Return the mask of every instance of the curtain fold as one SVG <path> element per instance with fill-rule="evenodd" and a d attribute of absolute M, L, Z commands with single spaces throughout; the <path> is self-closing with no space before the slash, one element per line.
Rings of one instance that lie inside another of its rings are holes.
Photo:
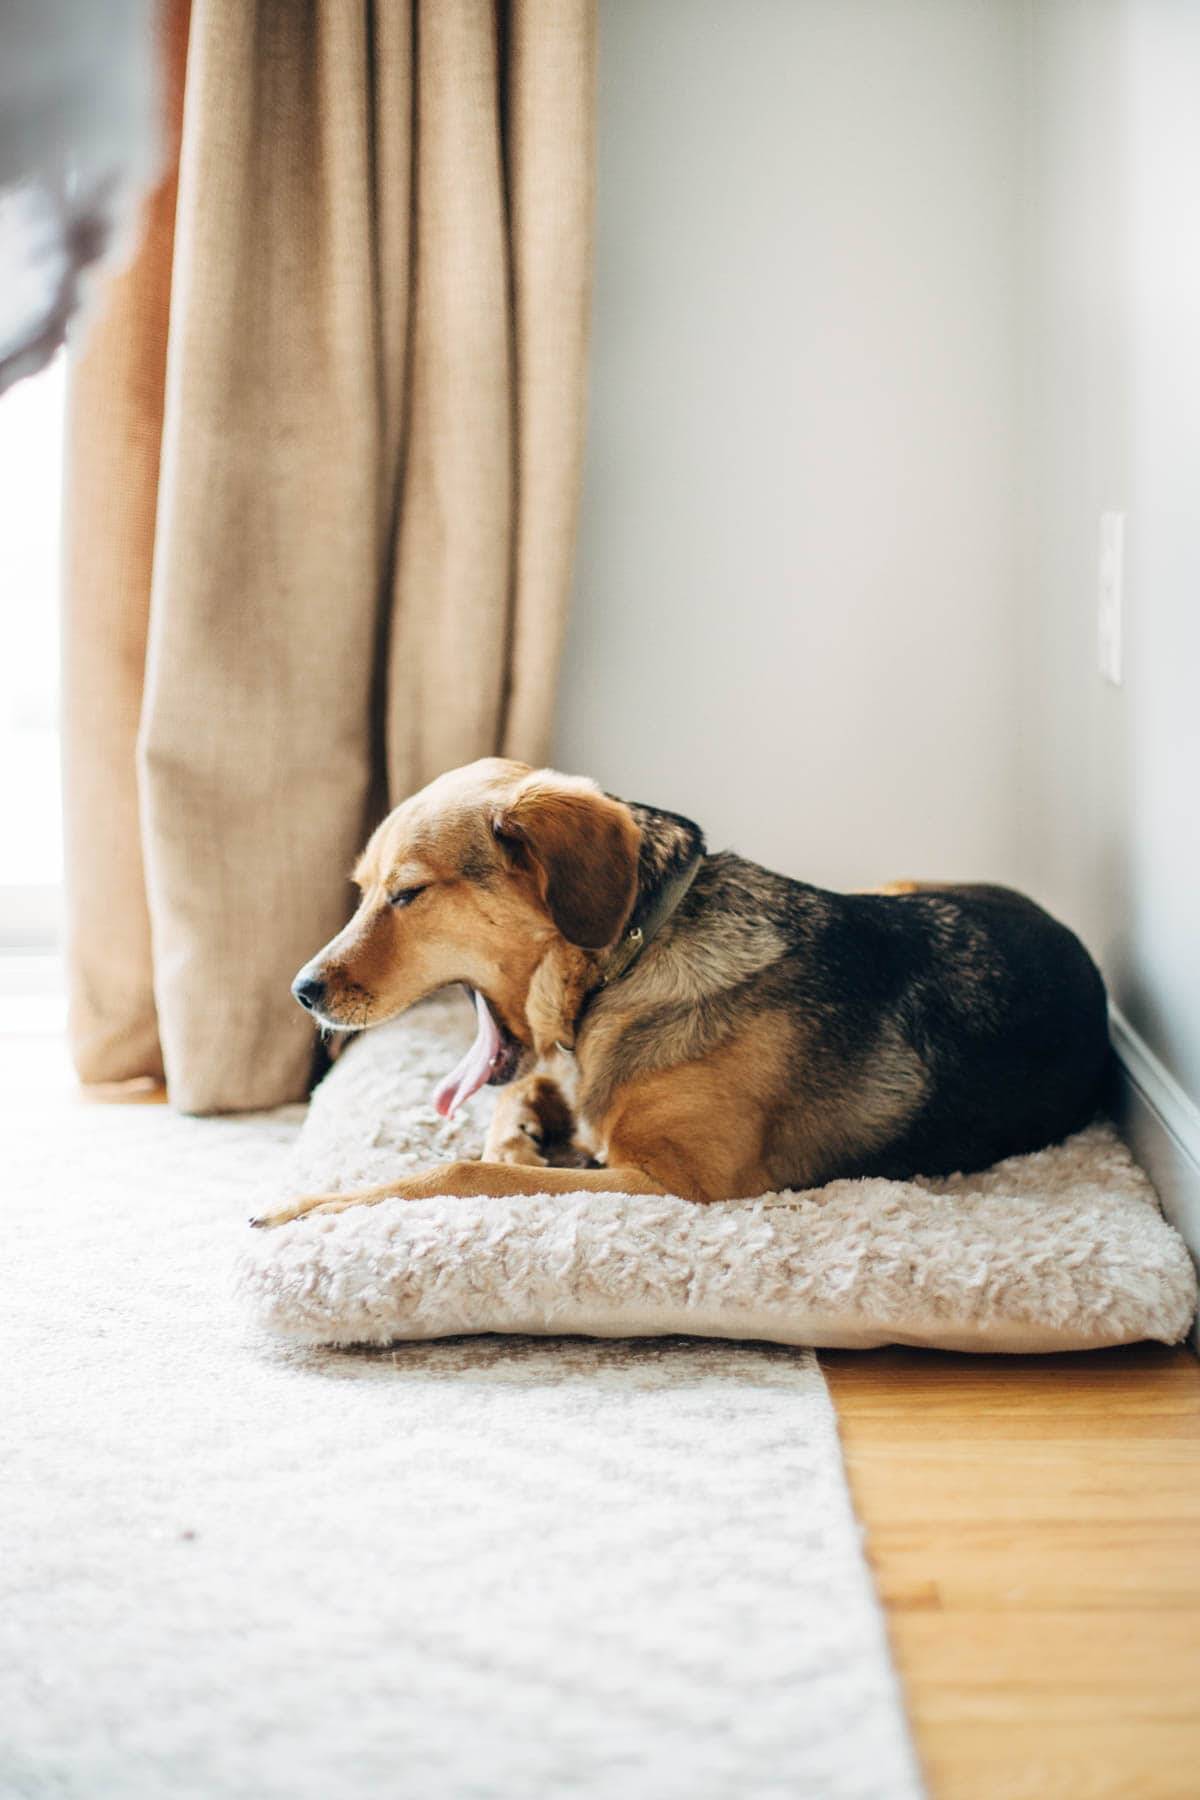
<path fill-rule="evenodd" d="M 388 0 L 192 0 L 176 206 L 164 192 L 139 258 L 80 362 L 72 402 L 65 700 L 69 949 L 73 1044 L 81 1075 L 95 1081 L 165 1071 L 171 1099 L 189 1112 L 252 1108 L 302 1096 L 311 1068 L 312 1029 L 287 992 L 292 973 L 346 916 L 348 867 L 373 817 L 445 767 L 495 750 L 540 760 L 548 742 L 580 477 L 590 248 L 594 55 L 593 0 Z M 144 389 L 139 456 L 130 460 L 132 390 Z"/>
<path fill-rule="evenodd" d="M 127 269 L 110 283 L 82 355 L 71 360 L 65 447 L 62 713 L 64 833 L 67 865 L 66 953 L 69 981 L 69 1033 L 77 1071 L 87 1083 L 164 1077 L 154 1001 L 150 922 L 145 887 L 135 754 L 145 670 L 158 489 L 180 137 L 189 21 L 188 5 L 177 0 L 160 15 L 167 172 L 148 200 L 139 250 Z"/>

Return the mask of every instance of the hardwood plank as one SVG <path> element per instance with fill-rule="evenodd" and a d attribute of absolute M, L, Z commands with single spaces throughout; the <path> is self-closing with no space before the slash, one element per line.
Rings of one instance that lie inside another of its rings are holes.
<path fill-rule="evenodd" d="M 1196 1800 L 1195 1730 L 1162 1723 L 1154 1728 L 1155 1762 L 1147 1765 L 1145 1726 L 1117 1721 L 1058 1726 L 1050 1733 L 1042 1720 L 993 1723 L 971 1722 L 939 1726 L 923 1764 L 930 1793 L 959 1800 Z"/>
<path fill-rule="evenodd" d="M 839 1413 L 848 1470 L 931 1793 L 944 1800 L 1189 1800 L 1200 1793 L 1200 1366 L 1188 1352 L 1139 1345 L 1129 1350 L 1047 1358 L 972 1358 L 902 1350 L 821 1355 Z"/>
<path fill-rule="evenodd" d="M 925 1523 L 951 1529 L 964 1517 L 1032 1526 L 1082 1517 L 1115 1522 L 1127 1517 L 1134 1502 L 1144 1523 L 1192 1518 L 1200 1525 L 1197 1479 L 1200 1472 L 1200 1447 L 1178 1446 L 1140 1437 L 1125 1440 L 1124 1453 L 1112 1449 L 1110 1440 L 1092 1457 L 1086 1439 L 1051 1447 L 1040 1441 L 1025 1442 L 1015 1434 L 998 1441 L 993 1455 L 977 1455 L 975 1444 L 913 1444 L 859 1448 L 854 1457 L 861 1477 L 886 1483 L 889 1520 L 899 1523 Z M 1140 1466 L 1141 1487 L 1133 1494 L 1129 1482 L 1129 1466 L 1135 1456 Z"/>
<path fill-rule="evenodd" d="M 821 1364 L 843 1393 L 854 1394 L 854 1420 L 878 1415 L 900 1428 L 914 1419 L 944 1414 L 962 1426 L 978 1415 L 989 1418 L 1045 1416 L 1045 1401 L 1052 1398 L 1054 1418 L 1102 1411 L 1109 1416 L 1141 1416 L 1144 1412 L 1164 1410 L 1186 1414 L 1200 1433 L 1195 1406 L 1196 1379 L 1200 1379 L 1200 1365 L 1182 1351 L 1146 1343 L 1123 1349 L 1045 1356 L 968 1356 L 918 1350 L 885 1349 L 873 1352 L 822 1351 Z"/>
<path fill-rule="evenodd" d="M 1032 1620 L 1022 1608 L 963 1609 L 951 1618 L 925 1613 L 905 1621 L 904 1635 L 911 1654 L 916 1654 L 933 1691 L 923 1708 L 926 1716 L 964 1713 L 972 1717 L 1035 1716 L 1101 1720 L 1110 1717 L 1114 1701 L 1125 1718 L 1196 1720 L 1200 1707 L 1200 1636 L 1189 1613 L 1132 1606 L 1120 1612 L 1086 1613 L 1035 1611 Z"/>
<path fill-rule="evenodd" d="M 1200 1612 L 1200 1534 L 1193 1520 L 1158 1521 L 1149 1542 L 1143 1521 L 1125 1520 L 1096 1523 L 1086 1520 L 1041 1522 L 1037 1530 L 975 1521 L 961 1522 L 931 1558 L 927 1526 L 877 1526 L 871 1534 L 871 1555 L 882 1596 L 889 1606 L 914 1610 L 941 1610 L 1118 1611 L 1137 1606 Z"/>

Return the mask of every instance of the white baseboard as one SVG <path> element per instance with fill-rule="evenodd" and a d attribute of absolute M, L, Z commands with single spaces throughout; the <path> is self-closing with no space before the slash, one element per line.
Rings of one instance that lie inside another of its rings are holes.
<path fill-rule="evenodd" d="M 1119 1064 L 1114 1104 L 1116 1122 L 1142 1167 L 1147 1171 L 1160 1197 L 1164 1213 L 1182 1236 L 1200 1269 L 1200 1110 L 1116 1007 L 1110 1007 L 1110 1035 Z M 1193 1344 L 1200 1351 L 1200 1321 L 1193 1333 Z"/>

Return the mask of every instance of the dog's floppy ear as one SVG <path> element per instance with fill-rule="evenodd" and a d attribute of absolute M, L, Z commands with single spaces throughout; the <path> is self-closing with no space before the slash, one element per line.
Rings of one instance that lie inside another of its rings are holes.
<path fill-rule="evenodd" d="M 497 808 L 492 818 L 493 835 L 512 855 L 529 861 L 538 880 L 541 895 L 557 929 L 571 943 L 590 950 L 603 949 L 617 937 L 631 912 L 636 895 L 640 832 L 628 808 L 587 785 L 533 778 L 507 803 Z"/>

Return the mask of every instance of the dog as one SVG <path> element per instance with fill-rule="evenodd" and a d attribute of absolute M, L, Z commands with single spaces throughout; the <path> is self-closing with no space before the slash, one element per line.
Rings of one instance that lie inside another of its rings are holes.
<path fill-rule="evenodd" d="M 298 972 L 292 993 L 323 1028 L 350 1033 L 394 1017 L 436 990 L 462 982 L 475 997 L 476 1037 L 434 1098 L 447 1116 L 487 1082 L 501 1088 L 482 1162 L 457 1161 L 362 1193 L 305 1197 L 253 1222 L 265 1226 L 396 1197 L 498 1196 L 592 1189 L 712 1202 L 815 1186 L 837 1178 L 938 1176 L 1040 1148 L 1085 1125 L 1097 1109 L 1109 1054 L 1105 985 L 1080 940 L 1027 897 L 1001 886 L 901 883 L 875 893 L 839 894 L 775 874 L 730 852 L 710 854 L 698 825 L 674 813 L 612 797 L 590 781 L 504 759 L 484 759 L 444 775 L 395 809 L 374 832 L 353 874 L 362 898 L 348 925 Z"/>

